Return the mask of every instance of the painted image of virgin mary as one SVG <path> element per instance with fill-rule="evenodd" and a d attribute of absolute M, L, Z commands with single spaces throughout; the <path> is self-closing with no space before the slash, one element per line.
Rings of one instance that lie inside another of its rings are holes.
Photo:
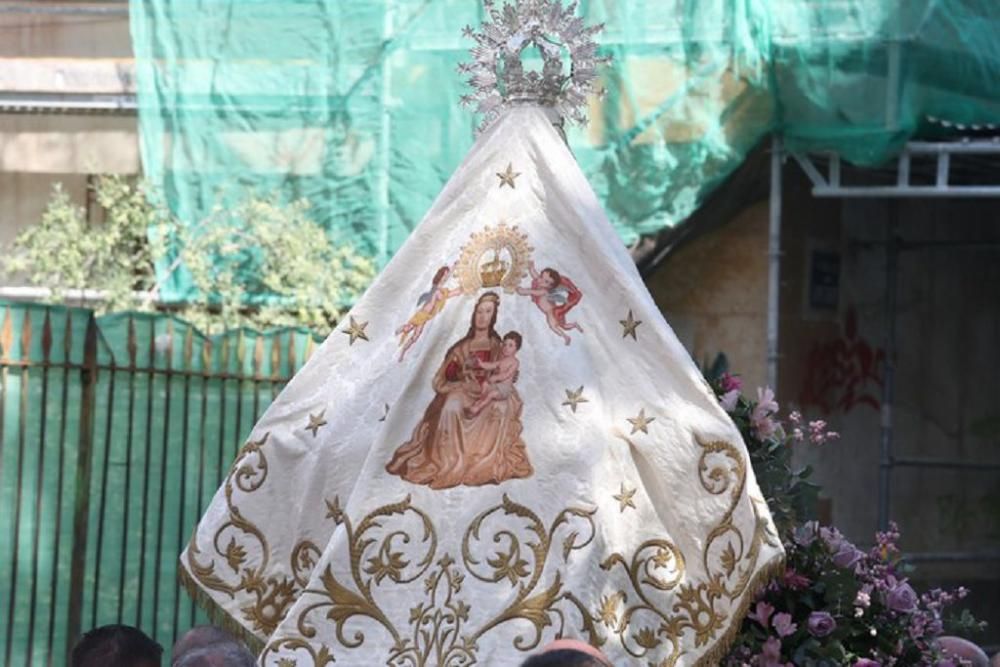
<path fill-rule="evenodd" d="M 437 490 L 462 485 L 472 486 L 501 483 L 506 480 L 529 477 L 533 472 L 523 440 L 521 419 L 523 403 L 515 385 L 510 391 L 490 402 L 487 408 L 477 412 L 470 409 L 489 387 L 489 372 L 479 365 L 483 362 L 495 362 L 501 357 L 502 341 L 495 328 L 501 299 L 495 292 L 486 292 L 477 300 L 467 334 L 449 348 L 432 381 L 435 394 L 409 440 L 399 447 L 386 467 L 387 471 L 415 484 L 425 484 Z"/>

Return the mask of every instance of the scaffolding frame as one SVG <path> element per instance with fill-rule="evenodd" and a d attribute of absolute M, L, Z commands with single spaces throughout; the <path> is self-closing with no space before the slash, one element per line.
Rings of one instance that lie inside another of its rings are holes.
<path fill-rule="evenodd" d="M 894 423 L 893 418 L 896 342 L 897 288 L 899 253 L 912 249 L 942 246 L 955 247 L 968 244 L 952 241 L 905 242 L 898 237 L 898 200 L 906 198 L 1000 198 L 1000 173 L 993 181 L 976 184 L 955 183 L 952 177 L 956 156 L 970 155 L 1000 158 L 1000 137 L 987 139 L 965 139 L 955 142 L 908 142 L 900 152 L 891 168 L 894 172 L 893 183 L 888 185 L 847 184 L 843 177 L 841 157 L 835 153 L 827 155 L 827 167 L 825 175 L 815 161 L 817 156 L 787 152 L 779 135 L 772 137 L 768 251 L 769 267 L 767 322 L 767 377 L 770 385 L 776 388 L 778 372 L 778 334 L 780 295 L 782 166 L 788 157 L 797 163 L 810 181 L 813 196 L 820 198 L 879 198 L 889 200 L 889 223 L 886 241 L 868 245 L 884 245 L 886 253 L 885 298 L 886 327 L 884 375 L 880 421 L 877 521 L 879 531 L 888 529 L 891 498 L 892 473 L 895 468 L 945 469 L 994 472 L 1000 469 L 1000 464 L 942 458 L 896 457 L 893 448 Z M 910 562 L 983 562 L 1000 561 L 1000 550 L 972 551 L 956 550 L 907 554 L 903 557 Z M 930 156 L 934 165 L 933 183 L 914 183 L 912 169 L 914 156 Z"/>

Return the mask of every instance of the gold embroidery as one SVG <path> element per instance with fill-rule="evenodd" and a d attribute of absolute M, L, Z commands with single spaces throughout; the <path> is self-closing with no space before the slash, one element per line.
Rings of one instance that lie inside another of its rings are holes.
<path fill-rule="evenodd" d="M 236 598 L 238 593 L 248 594 L 252 601 L 239 607 L 241 614 L 255 632 L 266 636 L 273 632 L 301 591 L 303 581 L 307 581 L 319 551 L 317 547 L 308 542 L 300 543 L 292 553 L 290 566 L 295 578 L 272 576 L 265 578 L 264 574 L 268 569 L 271 551 L 266 537 L 256 525 L 245 518 L 233 500 L 234 490 L 252 494 L 265 483 L 269 471 L 267 459 L 263 450 L 270 435 L 265 433 L 260 440 L 247 442 L 242 448 L 228 474 L 223 487 L 228 510 L 228 518 L 215 532 L 212 543 L 215 554 L 224 560 L 238 578 L 232 582 L 227 581 L 216 570 L 215 562 L 202 563 L 199 559 L 202 554 L 196 540 L 197 534 L 193 535 L 188 547 L 186 563 L 193 578 L 205 588 Z M 245 538 L 256 541 L 259 546 L 259 562 L 248 561 Z"/>
<path fill-rule="evenodd" d="M 349 324 L 347 328 L 340 331 L 349 337 L 349 345 L 353 345 L 356 340 L 360 339 L 366 341 L 370 341 L 365 331 L 368 324 L 366 321 L 357 322 L 353 316 L 349 316 Z"/>
<path fill-rule="evenodd" d="M 515 189 L 515 179 L 522 174 L 519 172 L 513 172 L 512 163 L 509 162 L 505 171 L 496 173 L 496 176 L 500 179 L 499 188 L 501 189 L 508 184 L 511 189 Z"/>
<path fill-rule="evenodd" d="M 576 412 L 578 403 L 590 402 L 583 395 L 584 387 L 580 386 L 575 392 L 567 388 L 565 391 L 567 399 L 561 404 L 564 406 L 569 406 L 574 413 Z"/>
<path fill-rule="evenodd" d="M 311 413 L 308 416 L 308 424 L 305 429 L 312 432 L 313 437 L 315 438 L 320 428 L 328 423 L 324 418 L 325 412 L 325 408 L 315 415 Z"/>
<path fill-rule="evenodd" d="M 501 503 L 477 515 L 464 532 L 459 563 L 446 553 L 438 555 L 438 536 L 429 514 L 411 504 L 411 498 L 375 509 L 354 526 L 336 497 L 326 502 L 327 516 L 345 531 L 349 565 L 348 582 L 341 581 L 330 564 L 315 579 L 312 574 L 323 553 L 310 540 L 299 540 L 288 557 L 291 576 L 267 576 L 271 552 L 266 538 L 233 501 L 235 492 L 254 493 L 267 481 L 266 435 L 244 445 L 223 486 L 230 516 L 213 536 L 214 559 L 205 564 L 194 537 L 189 546 L 186 565 L 201 587 L 235 598 L 242 593 L 240 613 L 259 637 L 272 634 L 297 598 L 306 596 L 294 621 L 297 634 L 272 638 L 263 654 L 293 665 L 298 658 L 323 666 L 335 660 L 329 647 L 311 642 L 319 634 L 311 614 L 321 608 L 343 648 L 359 648 L 367 639 L 362 631 L 347 632 L 344 625 L 353 618 L 368 618 L 391 635 L 391 646 L 386 665 L 468 665 L 476 661 L 481 637 L 509 621 L 526 620 L 535 632 L 514 636 L 513 647 L 524 652 L 536 648 L 549 625 L 561 637 L 570 622 L 597 647 L 605 643 L 599 624 L 616 636 L 627 653 L 656 667 L 674 666 L 684 653 L 685 636 L 697 647 L 709 647 L 697 664 L 708 665 L 720 660 L 752 598 L 749 593 L 780 565 L 780 557 L 760 567 L 759 562 L 765 545 L 781 546 L 767 519 L 764 500 L 745 496 L 748 465 L 738 447 L 722 441 L 699 442 L 698 479 L 706 493 L 727 498 L 726 510 L 708 534 L 698 558 L 704 574 L 691 579 L 683 552 L 667 539 L 647 539 L 629 556 L 614 552 L 600 564 L 603 570 L 624 575 L 626 587 L 609 591 L 593 609 L 563 585 L 563 570 L 551 564 L 553 546 L 563 562 L 595 540 L 595 509 L 565 508 L 546 526 L 533 511 L 504 495 Z M 423 580 L 424 600 L 409 610 L 407 627 L 398 627 L 381 608 L 374 592 L 385 586 L 404 586 Z M 466 576 L 515 591 L 505 608 L 483 620 L 477 601 L 461 596 Z M 736 510 L 752 512 L 754 527 L 749 536 L 735 526 Z M 620 510 L 633 505 L 635 492 L 621 483 Z M 237 580 L 216 569 L 216 558 L 237 574 Z M 247 540 L 258 542 L 259 549 L 247 550 Z M 313 581 L 321 587 L 306 588 Z"/>
<path fill-rule="evenodd" d="M 511 226 L 503 221 L 494 227 L 488 225 L 473 233 L 465 245 L 461 248 L 455 271 L 462 291 L 466 294 L 474 294 L 484 287 L 501 287 L 508 293 L 514 293 L 528 272 L 528 267 L 533 249 L 528 242 L 527 235 L 515 226 Z"/>
<path fill-rule="evenodd" d="M 622 337 L 632 336 L 633 340 L 637 340 L 636 330 L 638 326 L 642 324 L 643 321 L 635 320 L 633 316 L 633 312 L 630 308 L 626 319 L 619 321 L 623 328 L 623 332 Z"/>
<path fill-rule="evenodd" d="M 630 507 L 634 509 L 636 508 L 633 498 L 637 490 L 634 488 L 628 489 L 623 481 L 620 487 L 620 493 L 613 496 L 614 499 L 620 503 L 620 512 L 624 512 L 626 508 Z"/>
<path fill-rule="evenodd" d="M 655 417 L 645 417 L 644 409 L 640 409 L 639 414 L 635 417 L 626 419 L 632 425 L 632 429 L 630 435 L 634 435 L 635 433 L 640 431 L 644 433 L 648 434 L 648 425 L 654 421 L 655 421 Z"/>
<path fill-rule="evenodd" d="M 712 495 L 729 494 L 729 503 L 722 517 L 708 535 L 700 558 L 707 579 L 682 582 L 686 571 L 684 556 L 676 546 L 665 540 L 650 540 L 642 544 L 629 560 L 619 553 L 612 554 L 601 566 L 609 572 L 621 567 L 627 577 L 633 598 L 624 589 L 603 600 L 594 617 L 613 628 L 626 652 L 637 658 L 648 658 L 651 651 L 667 646 L 667 654 L 650 666 L 672 667 L 682 655 L 682 640 L 686 632 L 693 631 L 695 647 L 701 647 L 713 641 L 719 642 L 704 655 L 698 665 L 716 664 L 726 649 L 726 639 L 738 627 L 740 615 L 730 618 L 731 608 L 719 609 L 720 601 L 734 603 L 739 614 L 745 613 L 753 587 L 770 574 L 773 563 L 756 574 L 761 551 L 765 543 L 774 546 L 781 544 L 761 510 L 762 500 L 749 498 L 755 526 L 749 541 L 735 526 L 733 516 L 741 501 L 746 484 L 747 468 L 745 459 L 734 445 L 721 441 L 697 442 L 701 450 L 698 472 L 701 486 Z M 652 593 L 676 589 L 675 600 L 670 606 L 658 602 Z M 728 634 L 720 640 L 718 635 L 728 619 L 732 626 Z M 626 605 L 620 618 L 616 615 L 619 601 Z"/>
<path fill-rule="evenodd" d="M 527 620 L 534 628 L 533 637 L 517 636 L 512 645 L 523 652 L 538 647 L 545 628 L 558 621 L 560 635 L 567 621 L 563 603 L 576 610 L 592 643 L 599 645 L 604 642 L 586 608 L 572 592 L 563 590 L 562 576 L 558 569 L 547 584 L 541 583 L 553 546 L 560 544 L 563 561 L 592 542 L 596 533 L 592 517 L 597 509 L 565 508 L 547 527 L 535 513 L 504 495 L 501 503 L 479 514 L 463 534 L 461 565 L 446 553 L 436 560 L 437 536 L 429 515 L 412 505 L 409 495 L 403 502 L 378 508 L 356 525 L 340 510 L 337 499 L 326 504 L 345 529 L 350 557 L 350 587 L 338 579 L 329 564 L 319 578 L 323 589 L 306 589 L 305 594 L 318 598 L 304 607 L 295 620 L 300 637 L 311 639 L 318 633 L 309 616 L 317 610 L 326 610 L 325 618 L 333 622 L 338 643 L 348 648 L 359 648 L 367 640 L 364 632 L 345 633 L 345 623 L 356 616 L 371 619 L 389 633 L 393 643 L 385 664 L 421 667 L 432 665 L 468 665 L 476 662 L 479 638 L 499 626 L 513 620 Z M 474 606 L 460 597 L 466 575 L 493 584 L 508 582 L 517 592 L 511 603 L 473 632 L 467 628 Z M 402 632 L 380 607 L 373 592 L 382 585 L 406 585 L 424 577 L 425 600 L 409 610 L 409 632 Z M 305 647 L 300 638 L 284 637 L 272 641 L 262 657 Z M 418 520 L 421 527 L 416 534 L 402 519 L 407 516 Z M 555 535 L 565 530 L 566 536 L 558 543 Z M 499 545 L 499 552 L 487 553 Z"/>

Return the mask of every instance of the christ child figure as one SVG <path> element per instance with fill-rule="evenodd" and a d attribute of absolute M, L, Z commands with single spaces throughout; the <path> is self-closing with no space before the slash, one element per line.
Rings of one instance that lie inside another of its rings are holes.
<path fill-rule="evenodd" d="M 419 297 L 417 304 L 419 308 L 409 319 L 406 323 L 397 329 L 395 333 L 400 337 L 399 344 L 402 348 L 398 361 L 403 361 L 405 354 L 419 338 L 428 322 L 440 313 L 449 298 L 458 294 L 460 289 L 451 289 L 444 287 L 452 272 L 452 267 L 442 265 L 434 275 L 430 289 Z"/>
<path fill-rule="evenodd" d="M 488 405 L 494 401 L 505 400 L 511 396 L 519 371 L 519 360 L 516 356 L 522 345 L 522 335 L 516 331 L 510 331 L 503 336 L 499 360 L 492 362 L 486 362 L 478 358 L 474 360 L 475 367 L 489 371 L 489 375 L 483 380 L 482 395 L 465 411 L 468 417 L 475 417 Z"/>
<path fill-rule="evenodd" d="M 582 299 L 582 294 L 572 281 L 552 268 L 545 268 L 539 273 L 532 261 L 528 266 L 532 281 L 530 288 L 517 287 L 518 294 L 531 296 L 533 301 L 544 314 L 548 325 L 553 332 L 562 337 L 567 346 L 572 342 L 566 331 L 575 329 L 583 333 L 583 329 L 578 323 L 567 321 L 566 317 L 568 313 Z"/>

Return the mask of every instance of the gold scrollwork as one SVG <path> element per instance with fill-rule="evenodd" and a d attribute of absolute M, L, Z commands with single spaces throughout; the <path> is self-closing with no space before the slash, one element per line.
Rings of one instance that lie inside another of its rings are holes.
<path fill-rule="evenodd" d="M 537 648 L 547 627 L 562 636 L 572 622 L 596 647 L 606 643 L 600 625 L 616 636 L 627 653 L 656 667 L 672 667 L 684 654 L 685 637 L 691 637 L 696 648 L 708 647 L 697 664 L 714 664 L 750 601 L 749 591 L 781 564 L 777 560 L 760 566 L 764 545 L 781 546 L 772 530 L 762 498 L 749 497 L 753 529 L 739 528 L 734 517 L 746 499 L 747 464 L 738 447 L 722 441 L 699 441 L 698 479 L 707 494 L 726 497 L 725 511 L 705 537 L 699 560 L 704 574 L 693 579 L 684 553 L 668 539 L 647 539 L 628 556 L 614 552 L 600 564 L 607 573 L 623 572 L 626 585 L 604 595 L 595 608 L 565 586 L 561 565 L 596 539 L 595 508 L 566 507 L 547 524 L 534 511 L 503 494 L 501 502 L 477 514 L 463 533 L 459 562 L 438 550 L 438 536 L 430 514 L 412 504 L 411 497 L 377 508 L 354 524 L 336 497 L 326 502 L 327 515 L 345 532 L 350 566 L 348 575 L 335 574 L 332 564 L 313 576 L 323 553 L 310 540 L 299 540 L 290 554 L 291 577 L 267 576 L 271 552 L 265 535 L 242 514 L 233 499 L 235 489 L 250 494 L 264 485 L 268 474 L 265 437 L 246 443 L 223 486 L 230 515 L 212 537 L 213 557 L 206 562 L 194 537 L 186 555 L 189 573 L 203 587 L 235 598 L 244 592 L 250 600 L 239 609 L 258 635 L 272 635 L 297 599 L 309 600 L 294 619 L 296 634 L 272 638 L 263 655 L 291 665 L 296 655 L 322 666 L 334 662 L 330 647 L 312 642 L 318 635 L 316 612 L 323 612 L 342 648 L 361 648 L 367 637 L 350 622 L 367 618 L 391 636 L 391 647 L 384 663 L 393 667 L 465 667 L 476 662 L 481 639 L 500 625 L 517 620 L 528 621 L 533 631 L 513 637 L 512 646 L 522 652 Z M 513 598 L 503 609 L 474 625 L 476 601 L 462 597 L 466 578 L 513 589 Z M 409 611 L 408 621 L 398 626 L 380 606 L 376 592 L 382 587 L 405 586 L 423 579 L 424 599 Z M 256 541 L 259 548 L 249 550 L 249 541 Z"/>
<path fill-rule="evenodd" d="M 188 546 L 186 564 L 192 577 L 204 588 L 222 593 L 233 599 L 240 593 L 250 594 L 252 601 L 239 607 L 243 618 L 250 623 L 254 632 L 266 636 L 273 632 L 301 591 L 302 585 L 298 582 L 308 578 L 304 565 L 307 560 L 308 548 L 303 542 L 293 553 L 291 567 L 295 577 L 266 576 L 271 552 L 266 536 L 255 524 L 246 518 L 234 501 L 235 490 L 250 494 L 260 489 L 267 480 L 269 469 L 264 449 L 270 436 L 266 433 L 258 440 L 250 440 L 241 449 L 224 482 L 224 491 L 229 517 L 216 531 L 211 541 L 215 554 L 226 563 L 236 577 L 232 579 L 217 571 L 214 559 L 206 563 L 200 560 L 202 553 L 197 542 L 197 534 L 193 535 Z M 259 562 L 248 561 L 248 538 L 258 544 Z"/>
<path fill-rule="evenodd" d="M 530 621 L 535 631 L 532 637 L 517 636 L 512 643 L 523 652 L 539 646 L 544 629 L 556 621 L 561 635 L 567 620 L 563 604 L 578 611 L 582 629 L 596 645 L 603 643 L 593 619 L 576 595 L 564 589 L 561 571 L 556 571 L 547 585 L 542 583 L 550 553 L 557 544 L 565 563 L 573 552 L 588 546 L 595 538 L 594 509 L 570 507 L 560 511 L 548 526 L 531 510 L 504 495 L 501 503 L 478 514 L 464 533 L 461 565 L 446 553 L 437 558 L 437 537 L 429 515 L 412 505 L 409 495 L 402 502 L 377 508 L 355 526 L 336 500 L 326 503 L 336 521 L 345 529 L 350 557 L 350 586 L 339 580 L 329 565 L 318 578 L 323 587 L 304 591 L 317 600 L 303 607 L 295 622 L 299 637 L 309 640 L 318 634 L 311 614 L 325 610 L 325 619 L 333 622 L 337 641 L 346 648 L 359 648 L 367 639 L 362 631 L 349 632 L 345 626 L 353 618 L 368 618 L 383 628 L 393 640 L 386 665 L 465 667 L 476 662 L 479 640 L 497 626 L 516 619 Z M 488 584 L 507 582 L 517 590 L 513 602 L 474 631 L 468 627 L 473 604 L 461 597 L 466 575 Z M 408 632 L 397 627 L 379 605 L 373 590 L 381 585 L 404 585 L 424 577 L 425 600 L 409 610 Z M 272 640 L 264 655 L 298 647 L 288 636 Z M 421 529 L 415 535 L 412 523 L 402 523 L 404 514 L 419 520 Z M 499 547 L 490 556 L 480 546 L 489 542 Z M 407 553 L 415 544 L 421 546 L 418 556 Z M 379 537 L 367 534 L 377 528 L 382 531 Z M 510 518 L 522 520 L 514 527 Z"/>
<path fill-rule="evenodd" d="M 625 572 L 631 591 L 621 590 L 603 598 L 594 616 L 618 635 L 624 649 L 635 658 L 647 658 L 654 649 L 667 645 L 666 654 L 658 661 L 649 663 L 651 667 L 671 667 L 683 654 L 681 638 L 692 631 L 696 648 L 716 643 L 697 663 L 708 665 L 718 661 L 726 647 L 721 631 L 727 621 L 735 628 L 750 599 L 748 591 L 770 573 L 775 564 L 761 570 L 758 565 L 763 545 L 781 546 L 757 500 L 751 498 L 750 506 L 754 522 L 753 533 L 748 537 L 737 527 L 733 517 L 744 497 L 747 475 L 746 461 L 737 447 L 727 442 L 698 440 L 701 451 L 698 466 L 699 481 L 706 492 L 717 496 L 729 493 L 729 502 L 722 516 L 709 532 L 702 549 L 701 562 L 706 578 L 680 584 L 685 575 L 684 555 L 666 539 L 643 542 L 629 560 L 621 554 L 612 554 L 601 566 L 607 571 L 619 567 Z M 675 588 L 676 592 L 671 605 L 658 604 L 654 592 Z M 668 568 L 667 579 L 656 575 L 659 568 Z"/>

